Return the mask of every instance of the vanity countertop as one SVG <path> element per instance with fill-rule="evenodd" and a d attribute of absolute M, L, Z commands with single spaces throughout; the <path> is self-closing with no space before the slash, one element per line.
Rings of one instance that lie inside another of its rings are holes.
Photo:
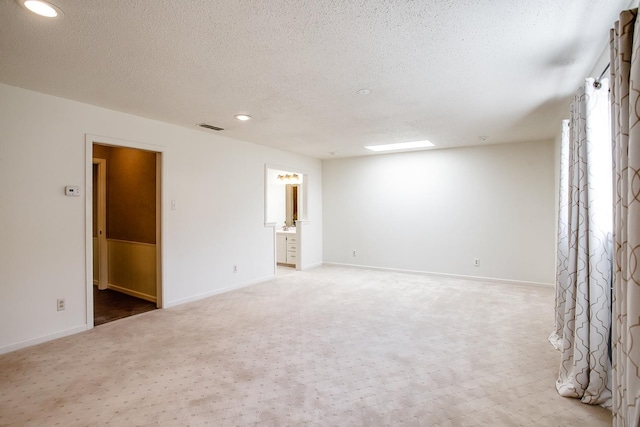
<path fill-rule="evenodd" d="M 294 228 L 290 228 L 287 230 L 277 230 L 276 233 L 287 234 L 296 234 L 296 229 Z"/>

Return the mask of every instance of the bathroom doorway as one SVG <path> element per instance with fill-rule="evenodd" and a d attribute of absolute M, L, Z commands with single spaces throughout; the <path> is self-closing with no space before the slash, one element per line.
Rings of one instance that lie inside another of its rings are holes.
<path fill-rule="evenodd" d="M 301 269 L 302 226 L 304 222 L 306 210 L 305 199 L 306 174 L 294 169 L 271 166 L 266 166 L 265 171 L 265 224 L 274 228 L 274 275 L 280 275 Z"/>

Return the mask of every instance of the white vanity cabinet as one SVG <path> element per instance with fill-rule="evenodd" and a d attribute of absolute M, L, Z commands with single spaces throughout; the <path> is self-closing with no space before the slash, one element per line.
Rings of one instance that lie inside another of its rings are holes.
<path fill-rule="evenodd" d="M 297 235 L 293 234 L 294 235 L 288 235 L 287 238 L 286 255 L 287 263 L 295 265 L 297 264 Z"/>
<path fill-rule="evenodd" d="M 286 263 L 287 259 L 287 235 L 284 233 L 276 233 L 276 259 L 277 263 Z"/>
<path fill-rule="evenodd" d="M 298 240 L 295 232 L 276 232 L 276 263 L 297 265 L 297 258 Z"/>

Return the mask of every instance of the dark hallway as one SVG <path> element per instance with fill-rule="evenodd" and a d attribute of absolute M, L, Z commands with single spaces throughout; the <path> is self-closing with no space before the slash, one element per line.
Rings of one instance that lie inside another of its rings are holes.
<path fill-rule="evenodd" d="M 104 290 L 99 290 L 95 285 L 93 294 L 94 300 L 94 325 L 96 326 L 116 320 L 156 309 L 156 304 L 152 302 L 133 297 L 126 294 L 108 289 Z"/>

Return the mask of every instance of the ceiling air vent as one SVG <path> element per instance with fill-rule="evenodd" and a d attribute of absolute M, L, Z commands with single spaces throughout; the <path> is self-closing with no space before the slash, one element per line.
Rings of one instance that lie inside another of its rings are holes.
<path fill-rule="evenodd" d="M 209 129 L 217 131 L 221 131 L 225 129 L 218 127 L 209 124 L 203 123 L 199 123 L 198 126 Z"/>

